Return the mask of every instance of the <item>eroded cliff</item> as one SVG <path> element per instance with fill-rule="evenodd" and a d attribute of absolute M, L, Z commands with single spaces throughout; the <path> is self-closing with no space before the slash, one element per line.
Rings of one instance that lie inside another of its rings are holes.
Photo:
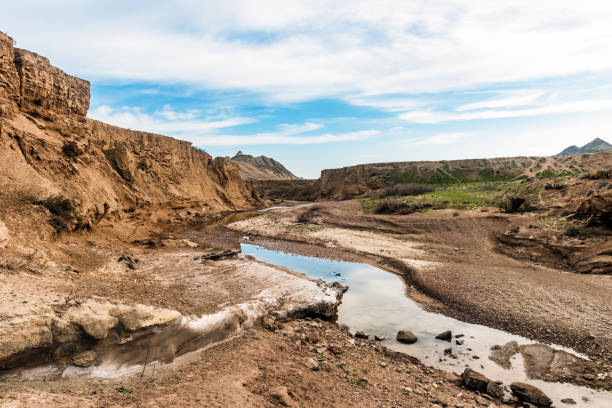
<path fill-rule="evenodd" d="M 51 65 L 48 59 L 31 52 L 13 47 L 13 40 L 0 32 L 0 191 L 5 207 L 11 202 L 15 204 L 44 204 L 56 219 L 58 227 L 72 230 L 89 229 L 103 218 L 121 219 L 122 215 L 138 209 L 175 208 L 196 208 L 203 213 L 252 208 L 257 202 L 253 194 L 243 183 L 234 164 L 229 159 L 215 158 L 183 141 L 164 136 L 124 129 L 86 118 L 90 95 L 89 82 L 69 75 Z"/>

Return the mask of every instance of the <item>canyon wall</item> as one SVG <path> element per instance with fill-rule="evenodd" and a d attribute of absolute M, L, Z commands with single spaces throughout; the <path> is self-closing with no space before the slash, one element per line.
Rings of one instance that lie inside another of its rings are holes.
<path fill-rule="evenodd" d="M 205 213 L 254 208 L 258 203 L 256 196 L 242 181 L 235 165 L 229 158 L 215 158 L 183 141 L 160 135 L 124 129 L 86 118 L 90 95 L 89 82 L 69 75 L 50 64 L 49 60 L 29 51 L 14 48 L 12 39 L 0 32 L 0 195 L 5 202 L 48 203 L 51 197 L 64 209 L 64 216 L 70 219 L 69 229 L 89 229 L 102 218 L 112 216 L 119 217 L 138 208 L 197 208 Z M 47 205 L 53 213 L 55 207 Z"/>

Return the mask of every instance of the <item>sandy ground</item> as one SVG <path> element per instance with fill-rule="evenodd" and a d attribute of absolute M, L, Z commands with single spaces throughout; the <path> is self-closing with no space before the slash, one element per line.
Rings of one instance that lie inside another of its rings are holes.
<path fill-rule="evenodd" d="M 305 254 L 368 262 L 403 275 L 410 283 L 435 301 L 429 301 L 419 294 L 416 298 L 427 306 L 466 321 L 483 324 L 542 341 L 564 345 L 575 349 L 606 365 L 612 361 L 612 276 L 576 274 L 531 263 L 521 262 L 499 253 L 494 244 L 493 235 L 530 222 L 530 215 L 510 215 L 476 211 L 462 211 L 457 216 L 450 210 L 434 211 L 403 216 L 363 215 L 357 201 L 315 203 L 317 209 L 309 223 L 298 223 L 295 218 L 311 205 L 281 210 L 259 217 L 231 224 L 230 228 L 252 237 L 249 242 L 274 243 L 276 249 L 285 248 Z"/>

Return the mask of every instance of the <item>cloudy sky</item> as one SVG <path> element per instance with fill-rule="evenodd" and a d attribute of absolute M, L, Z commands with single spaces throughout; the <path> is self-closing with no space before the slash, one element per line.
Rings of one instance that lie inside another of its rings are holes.
<path fill-rule="evenodd" d="M 221 1 L 1 0 L 0 29 L 15 38 L 17 46 L 38 52 L 69 73 L 92 81 L 90 117 L 129 128 L 165 134 L 190 141 L 214 155 L 232 155 L 239 149 L 251 154 L 273 156 L 301 177 L 318 177 L 320 169 L 367 162 L 446 159 L 554 154 L 571 144 L 582 145 L 596 137 L 612 140 L 612 0 L 473 1 L 469 0 L 375 0 L 367 1 L 227 0 Z"/>

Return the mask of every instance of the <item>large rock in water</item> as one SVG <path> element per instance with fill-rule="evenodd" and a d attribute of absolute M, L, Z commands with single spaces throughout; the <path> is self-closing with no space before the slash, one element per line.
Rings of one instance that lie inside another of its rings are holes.
<path fill-rule="evenodd" d="M 406 344 L 412 344 L 417 342 L 418 340 L 416 336 L 410 331 L 406 330 L 400 330 L 397 334 L 396 338 L 398 342 Z"/>
<path fill-rule="evenodd" d="M 447 341 L 450 342 L 452 338 L 452 332 L 450 331 L 446 331 L 444 332 L 439 334 L 434 338 L 441 340 Z"/>
<path fill-rule="evenodd" d="M 539 389 L 537 387 L 524 383 L 519 382 L 511 383 L 511 389 L 514 395 L 521 401 L 530 403 L 539 407 L 548 407 L 552 406 L 552 400 Z"/>

